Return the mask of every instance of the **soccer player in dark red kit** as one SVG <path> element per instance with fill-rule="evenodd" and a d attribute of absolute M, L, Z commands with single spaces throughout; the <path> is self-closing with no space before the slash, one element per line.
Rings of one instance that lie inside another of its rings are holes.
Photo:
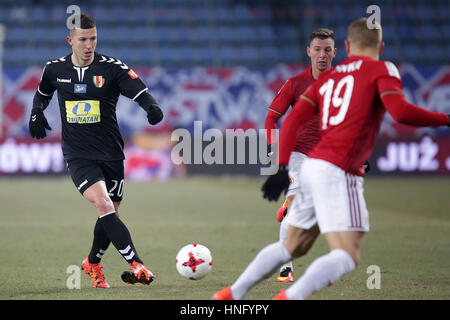
<path fill-rule="evenodd" d="M 378 60 L 383 48 L 381 25 L 369 25 L 365 17 L 352 22 L 348 29 L 345 45 L 349 58 L 341 63 L 333 70 L 322 74 L 319 78 L 301 97 L 283 123 L 280 140 L 279 171 L 267 179 L 262 188 L 264 198 L 274 202 L 289 185 L 287 165 L 295 143 L 297 127 L 318 113 L 320 118 L 320 141 L 303 162 L 300 174 L 301 201 L 296 197 L 287 218 L 289 229 L 287 239 L 269 245 L 262 249 L 234 284 L 215 293 L 214 299 L 243 299 L 252 286 L 270 274 L 280 265 L 297 256 L 297 250 L 302 245 L 298 238 L 298 232 L 308 224 L 316 223 L 329 244 L 330 252 L 316 259 L 310 264 L 301 278 L 273 298 L 279 300 L 301 300 L 333 284 L 346 274 L 354 270 L 359 262 L 363 236 L 369 229 L 368 213 L 363 193 L 363 173 L 362 166 L 372 153 L 382 120 L 386 111 L 398 122 L 415 126 L 450 126 L 450 117 L 446 114 L 427 110 L 407 102 L 402 92 L 402 81 L 399 73 L 393 62 Z"/>
<path fill-rule="evenodd" d="M 265 120 L 266 138 L 268 142 L 268 148 L 270 154 L 274 151 L 275 146 L 271 136 L 272 130 L 277 128 L 277 121 L 287 112 L 290 107 L 295 105 L 301 94 L 318 78 L 321 73 L 330 70 L 332 62 L 337 52 L 335 46 L 334 31 L 327 29 L 321 28 L 312 32 L 310 36 L 310 45 L 307 49 L 307 54 L 311 60 L 311 66 L 304 71 L 288 79 L 277 94 L 269 107 L 269 111 Z M 319 116 L 316 115 L 306 123 L 298 128 L 297 138 L 294 150 L 291 155 L 289 163 L 289 174 L 291 181 L 289 188 L 286 194 L 286 199 L 281 207 L 277 210 L 277 219 L 280 223 L 280 241 L 287 237 L 288 225 L 284 219 L 299 187 L 299 179 L 298 175 L 301 164 L 307 154 L 319 142 Z M 291 260 L 289 262 L 281 266 L 279 275 L 276 280 L 279 282 L 293 282 L 293 265 Z M 319 229 L 315 226 L 308 234 L 304 234 L 304 244 L 308 249 L 313 243 L 319 233 Z"/>

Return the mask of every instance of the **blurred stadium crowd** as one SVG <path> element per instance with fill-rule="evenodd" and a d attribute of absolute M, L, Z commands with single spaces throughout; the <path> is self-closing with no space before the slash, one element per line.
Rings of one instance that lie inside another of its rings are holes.
<path fill-rule="evenodd" d="M 349 22 L 366 14 L 366 9 L 374 1 L 344 0 L 204 0 L 100 0 L 93 1 L 81 0 L 75 2 L 83 11 L 93 16 L 97 23 L 99 32 L 98 50 L 119 57 L 126 57 L 129 64 L 136 66 L 188 67 L 192 65 L 213 66 L 233 66 L 239 64 L 249 66 L 264 66 L 276 63 L 307 63 L 304 47 L 308 44 L 310 31 L 321 26 L 335 30 L 339 49 L 337 61 L 344 59 L 343 41 Z M 387 0 L 377 3 L 381 10 L 381 20 L 384 30 L 384 38 L 387 45 L 383 58 L 396 62 L 407 61 L 411 63 L 425 65 L 439 65 L 447 62 L 450 55 L 450 20 L 449 3 L 445 0 Z M 1 0 L 0 5 L 0 22 L 6 26 L 4 66 L 10 67 L 42 64 L 45 60 L 67 54 L 65 21 L 68 16 L 66 8 L 75 1 L 29 0 Z"/>

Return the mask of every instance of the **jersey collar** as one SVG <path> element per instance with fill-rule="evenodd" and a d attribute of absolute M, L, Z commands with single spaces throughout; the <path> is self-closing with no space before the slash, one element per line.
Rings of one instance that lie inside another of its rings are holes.
<path fill-rule="evenodd" d="M 72 63 L 71 57 L 72 53 L 65 57 L 66 61 L 66 64 L 71 68 L 75 67 L 80 68 Z M 94 52 L 94 58 L 91 64 L 84 66 L 83 68 L 92 66 L 93 64 L 99 60 L 99 54 L 96 52 Z"/>

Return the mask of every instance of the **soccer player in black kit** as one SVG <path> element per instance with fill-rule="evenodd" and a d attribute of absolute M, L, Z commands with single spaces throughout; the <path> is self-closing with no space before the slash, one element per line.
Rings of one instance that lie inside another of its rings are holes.
<path fill-rule="evenodd" d="M 96 207 L 98 217 L 94 230 L 94 238 L 90 253 L 82 262 L 81 266 L 85 273 L 90 275 L 94 287 L 109 288 L 109 284 L 105 280 L 100 260 L 111 242 L 130 265 L 130 269 L 122 273 L 122 280 L 127 283 L 135 283 L 150 284 L 155 277 L 144 265 L 137 253 L 128 229 L 119 218 L 119 206 L 122 199 L 124 178 L 124 145 L 116 118 L 116 104 L 120 94 L 134 100 L 146 111 L 149 123 L 154 126 L 163 119 L 163 114 L 156 101 L 147 91 L 148 89 L 132 69 L 118 59 L 95 52 L 97 40 L 97 32 L 94 20 L 86 14 L 80 14 L 79 25 L 69 31 L 67 42 L 72 46 L 72 53 L 59 59 L 47 62 L 37 91 L 34 97 L 29 126 L 31 137 L 39 139 L 46 137 L 46 129 L 51 130 L 45 117 L 44 112 L 50 101 L 55 90 L 57 91 L 62 124 L 62 150 L 69 172 L 76 187 L 83 196 Z"/>

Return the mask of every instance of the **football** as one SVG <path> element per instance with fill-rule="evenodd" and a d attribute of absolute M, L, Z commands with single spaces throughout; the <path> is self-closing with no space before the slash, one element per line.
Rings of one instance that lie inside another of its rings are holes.
<path fill-rule="evenodd" d="M 206 246 L 199 244 L 189 244 L 180 249 L 176 257 L 176 268 L 180 275 L 191 280 L 198 280 L 206 276 L 211 270 L 213 263 L 213 259 L 210 250 Z"/>

